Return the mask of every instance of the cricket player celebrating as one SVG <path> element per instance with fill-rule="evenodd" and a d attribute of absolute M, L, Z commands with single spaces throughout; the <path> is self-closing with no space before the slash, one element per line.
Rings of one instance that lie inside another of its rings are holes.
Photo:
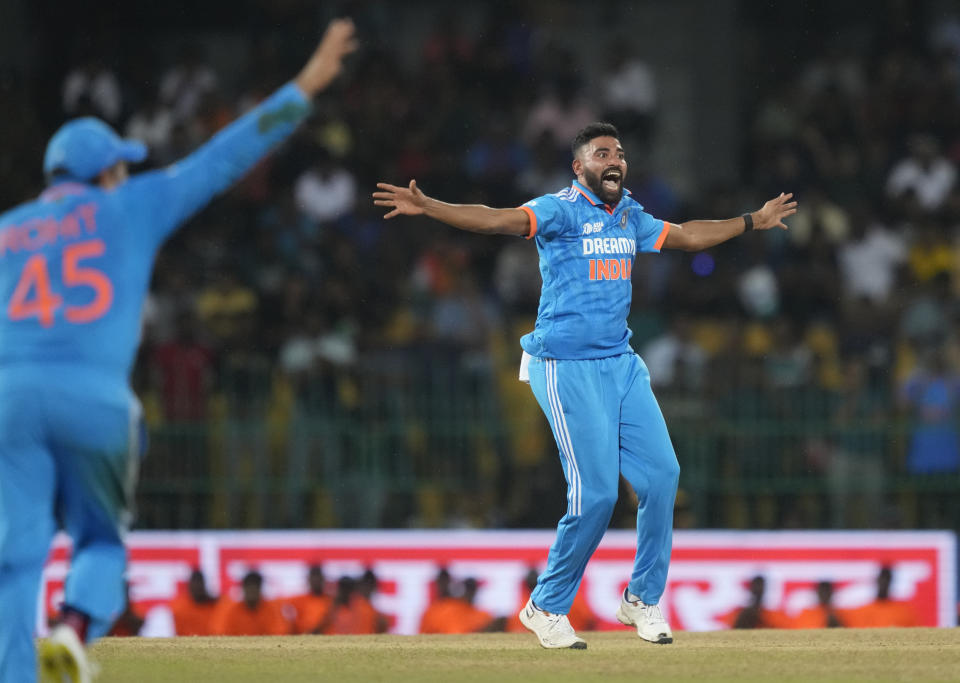
<path fill-rule="evenodd" d="M 672 633 L 657 604 L 665 588 L 672 543 L 672 515 L 680 468 L 644 362 L 628 345 L 631 334 L 626 322 L 632 296 L 631 273 L 635 254 L 668 248 L 699 252 L 748 231 L 784 227 L 783 219 L 797 211 L 789 193 L 767 201 L 761 209 L 733 219 L 672 224 L 652 217 L 622 189 L 628 169 L 618 132 L 611 124 L 593 123 L 581 130 L 572 142 L 574 183 L 559 192 L 534 199 L 519 208 L 496 209 L 478 205 L 451 205 L 426 196 L 412 180 L 407 188 L 379 182 L 374 204 L 392 209 L 384 216 L 424 215 L 465 231 L 508 234 L 536 240 L 543 283 L 535 329 L 522 338 L 521 379 L 528 381 L 554 433 L 567 483 L 567 508 L 548 556 L 548 563 L 519 619 L 546 648 L 587 648 L 566 619 L 588 561 L 606 530 L 617 498 L 620 473 L 629 481 L 638 496 L 637 549 L 633 570 L 616 615 L 623 624 L 635 626 L 640 637 L 654 643 L 672 643 Z"/>
<path fill-rule="evenodd" d="M 128 163 L 145 159 L 144 144 L 123 139 L 97 118 L 80 118 L 64 124 L 50 139 L 43 162 L 50 187 L 37 198 L 0 215 L 0 595 L 0 683 L 22 683 L 37 680 L 33 640 L 39 585 L 44 561 L 58 521 L 73 540 L 73 550 L 61 621 L 40 649 L 40 674 L 47 680 L 89 681 L 92 673 L 83 644 L 105 634 L 123 607 L 126 554 L 123 542 L 144 440 L 139 404 L 128 383 L 138 341 L 142 308 L 156 252 L 175 229 L 243 176 L 247 170 L 285 139 L 310 112 L 310 98 L 326 88 L 341 70 L 342 58 L 355 49 L 354 26 L 348 19 L 331 22 L 314 54 L 294 79 L 183 160 L 167 168 L 128 177 Z"/>

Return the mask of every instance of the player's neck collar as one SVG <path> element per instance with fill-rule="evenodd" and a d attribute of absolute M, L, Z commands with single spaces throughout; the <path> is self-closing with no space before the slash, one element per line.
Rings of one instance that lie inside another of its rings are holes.
<path fill-rule="evenodd" d="M 613 212 L 619 204 L 611 206 L 602 202 L 592 191 L 577 180 L 573 180 L 573 189 L 577 191 L 587 199 L 592 205 L 600 207 L 604 209 L 609 213 L 613 213 Z M 622 202 L 625 197 L 631 195 L 630 191 L 624 188 L 620 202 Z"/>
<path fill-rule="evenodd" d="M 61 180 L 53 184 L 41 193 L 39 197 L 40 201 L 55 201 L 65 196 L 76 195 L 81 194 L 89 190 L 89 185 L 73 180 Z"/>

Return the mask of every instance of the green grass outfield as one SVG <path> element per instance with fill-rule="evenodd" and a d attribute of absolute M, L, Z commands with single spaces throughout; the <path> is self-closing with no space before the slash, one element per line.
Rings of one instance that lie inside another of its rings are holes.
<path fill-rule="evenodd" d="M 442 683 L 523 681 L 528 682 L 622 681 L 658 683 L 668 681 L 960 681 L 960 629 L 904 629 L 789 631 L 731 631 L 707 633 L 677 633 L 674 645 L 660 646 L 644 643 L 631 631 L 583 633 L 590 646 L 585 651 L 541 649 L 532 634 L 489 634 L 457 636 L 314 636 L 168 639 L 112 638 L 101 640 L 92 650 L 103 671 L 97 682 L 174 682 L 178 683 L 328 681 L 339 683 L 385 681 Z"/>

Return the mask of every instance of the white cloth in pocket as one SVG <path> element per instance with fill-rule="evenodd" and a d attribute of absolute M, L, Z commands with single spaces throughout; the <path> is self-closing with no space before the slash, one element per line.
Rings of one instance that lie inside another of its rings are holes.
<path fill-rule="evenodd" d="M 522 354 L 519 371 L 519 381 L 530 384 L 529 367 L 532 356 L 525 351 Z"/>

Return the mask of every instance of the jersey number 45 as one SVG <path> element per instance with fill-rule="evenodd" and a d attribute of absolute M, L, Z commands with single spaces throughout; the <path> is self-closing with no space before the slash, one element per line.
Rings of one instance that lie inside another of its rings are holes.
<path fill-rule="evenodd" d="M 109 278 L 101 271 L 95 268 L 79 265 L 83 260 L 102 256 L 106 249 L 102 239 L 93 239 L 64 247 L 62 254 L 62 283 L 66 288 L 83 287 L 93 288 L 94 296 L 91 302 L 82 305 L 65 307 L 64 316 L 67 321 L 76 324 L 88 323 L 100 318 L 110 309 L 114 294 L 113 286 Z M 52 290 L 46 255 L 38 253 L 31 256 L 26 262 L 7 309 L 8 318 L 15 321 L 36 317 L 44 328 L 49 328 L 54 324 L 56 311 L 64 305 L 63 297 Z"/>

